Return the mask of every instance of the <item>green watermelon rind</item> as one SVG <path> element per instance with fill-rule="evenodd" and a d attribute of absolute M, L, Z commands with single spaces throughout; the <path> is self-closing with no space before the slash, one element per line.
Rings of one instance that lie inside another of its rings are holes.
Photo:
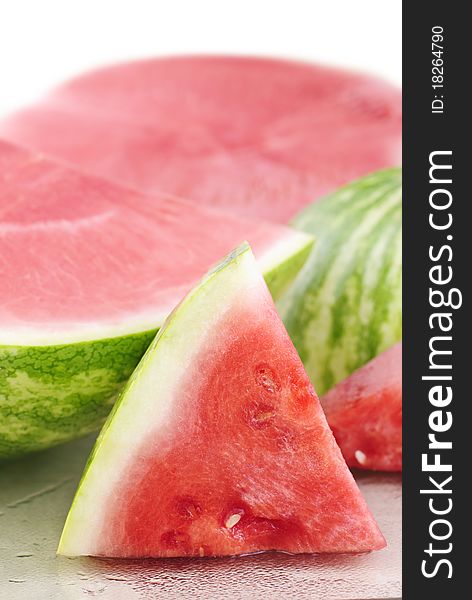
<path fill-rule="evenodd" d="M 115 441 L 110 438 L 113 432 L 119 432 L 122 428 L 117 418 L 118 410 L 132 398 L 134 389 L 146 371 L 153 367 L 154 357 L 161 343 L 170 339 L 176 340 L 179 336 L 185 340 L 185 336 L 178 323 L 192 305 L 195 298 L 202 298 L 209 287 L 211 292 L 211 285 L 218 273 L 227 268 L 238 269 L 240 263 L 253 254 L 250 247 L 246 242 L 238 247 L 213 268 L 206 275 L 187 295 L 168 317 L 147 349 L 136 368 L 120 393 L 99 434 L 86 464 L 74 498 L 68 513 L 57 551 L 59 555 L 72 556 L 76 555 L 70 549 L 83 533 L 84 511 L 86 521 L 98 508 L 92 506 L 85 490 L 88 486 L 93 491 L 101 486 L 103 473 L 109 473 L 112 466 L 117 464 L 116 453 L 121 451 Z M 154 417 L 164 409 L 159 405 L 155 405 L 153 409 Z M 221 292 L 221 296 L 226 299 L 226 292 L 221 287 L 221 282 L 217 282 Z M 197 336 L 197 345 L 201 340 L 201 336 Z M 122 432 L 129 437 L 130 431 Z M 127 427 L 126 419 L 122 418 L 125 423 L 123 427 Z M 214 312 L 218 312 L 217 306 Z M 126 453 L 130 450 L 126 447 Z"/>
<path fill-rule="evenodd" d="M 98 430 L 106 418 L 116 398 L 159 329 L 150 327 L 146 330 L 128 334 L 62 344 L 25 346 L 0 345 L 0 458 L 12 457 L 47 448 Z M 286 245 L 285 255 L 279 247 L 277 256 L 271 258 L 270 249 L 262 263 L 265 278 L 274 297 L 278 297 L 294 277 L 311 251 L 313 240 L 310 236 L 299 236 L 297 232 Z"/>
<path fill-rule="evenodd" d="M 343 379 L 400 340 L 402 336 L 401 244 L 402 240 L 401 217 L 401 169 L 397 167 L 378 171 L 351 183 L 305 209 L 290 223 L 293 227 L 314 235 L 317 241 L 311 254 L 288 291 L 278 302 L 278 307 L 293 342 L 318 393 L 323 394 Z"/>
<path fill-rule="evenodd" d="M 156 329 L 137 334 L 92 341 L 50 346 L 32 346 L 28 347 L 0 346 L 0 457 L 10 457 L 46 448 L 91 432 L 98 428 L 106 417 L 117 395 L 155 335 Z"/>

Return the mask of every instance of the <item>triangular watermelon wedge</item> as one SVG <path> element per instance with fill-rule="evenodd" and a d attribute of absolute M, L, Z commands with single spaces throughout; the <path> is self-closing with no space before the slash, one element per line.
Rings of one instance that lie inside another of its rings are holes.
<path fill-rule="evenodd" d="M 326 421 L 315 392 L 282 323 L 248 244 L 239 247 L 199 283 L 174 310 L 152 343 L 118 401 L 98 439 L 65 524 L 58 553 L 69 556 L 152 557 L 234 555 L 269 550 L 293 552 L 361 552 L 384 548 L 385 542 L 342 457 Z"/>

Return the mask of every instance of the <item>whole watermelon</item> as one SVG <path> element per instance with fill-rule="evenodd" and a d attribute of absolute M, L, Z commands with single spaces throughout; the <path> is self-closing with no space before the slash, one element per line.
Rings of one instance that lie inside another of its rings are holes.
<path fill-rule="evenodd" d="M 316 241 L 313 251 L 291 287 L 279 304 L 288 331 L 319 394 L 323 394 L 354 371 L 400 340 L 402 335 L 401 240 L 402 231 L 401 224 L 401 168 L 391 168 L 376 172 L 351 183 L 305 209 L 293 219 L 292 226 L 315 235 Z"/>

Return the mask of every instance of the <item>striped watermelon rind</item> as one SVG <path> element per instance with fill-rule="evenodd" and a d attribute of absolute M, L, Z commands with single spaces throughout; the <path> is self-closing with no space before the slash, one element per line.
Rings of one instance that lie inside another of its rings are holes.
<path fill-rule="evenodd" d="M 315 236 L 317 242 L 310 256 L 289 290 L 278 303 L 288 331 L 319 394 L 323 394 L 354 371 L 400 340 L 402 334 L 401 275 L 402 261 L 401 248 L 402 224 L 401 168 L 391 168 L 376 172 L 353 182 L 305 209 L 291 222 L 294 227 Z"/>
<path fill-rule="evenodd" d="M 115 336 L 104 336 L 100 339 L 85 339 L 68 343 L 60 343 L 37 345 L 0 345 L 0 458 L 12 457 L 47 448 L 97 430 L 102 425 L 119 393 L 154 337 L 161 323 L 153 323 L 143 331 L 123 334 L 118 325 Z M 296 233 L 275 248 L 269 250 L 259 263 L 271 292 L 276 299 L 293 279 L 310 253 L 313 243 L 312 238 Z"/>

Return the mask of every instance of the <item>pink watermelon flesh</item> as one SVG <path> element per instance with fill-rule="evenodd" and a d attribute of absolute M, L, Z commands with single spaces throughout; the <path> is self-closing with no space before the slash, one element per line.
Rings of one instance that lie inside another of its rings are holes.
<path fill-rule="evenodd" d="M 349 181 L 379 168 L 400 163 L 401 123 L 401 95 L 396 89 L 371 77 L 314 65 L 279 60 L 227 57 L 180 57 L 121 64 L 84 75 L 59 88 L 39 105 L 13 116 L 0 126 L 4 136 L 76 164 L 90 172 L 124 183 L 144 192 L 168 192 L 243 215 L 260 217 L 285 223 L 304 206 Z"/>
<path fill-rule="evenodd" d="M 148 432 L 141 440 L 131 439 L 124 466 L 112 462 L 116 438 L 126 445 L 125 431 L 119 428 L 131 426 L 128 418 L 120 425 L 120 402 L 94 453 L 90 469 L 103 458 L 115 473 L 116 484 L 103 493 L 99 471 L 86 473 L 72 510 L 81 515 L 81 524 L 70 542 L 66 526 L 62 544 L 96 555 L 120 557 L 152 557 L 231 555 L 266 550 L 281 550 L 294 553 L 311 552 L 362 552 L 383 548 L 385 542 L 346 465 L 331 433 L 312 385 L 281 321 L 263 280 L 252 259 L 251 274 L 241 291 L 222 301 L 230 306 L 211 309 L 218 315 L 196 353 L 191 353 L 191 363 L 184 357 L 185 376 L 179 381 L 173 394 L 168 420 L 161 416 L 163 382 L 152 392 L 155 411 L 155 424 L 146 425 Z M 179 336 L 171 323 L 179 321 L 179 312 L 192 311 L 184 302 L 161 331 L 162 341 L 156 340 L 144 369 L 152 371 L 152 361 L 162 361 L 159 350 L 166 356 L 165 344 L 172 344 Z M 88 498 L 104 507 L 98 531 L 89 524 L 83 507 Z M 141 399 L 136 396 L 129 400 L 129 409 L 134 416 L 139 412 Z M 213 304 L 212 291 L 206 290 L 206 309 Z M 140 367 L 134 378 L 139 388 Z M 91 487 L 91 481 L 98 481 L 98 488 Z"/>
<path fill-rule="evenodd" d="M 262 261 L 280 244 L 290 243 L 298 233 L 284 227 L 220 213 L 209 208 L 164 195 L 150 197 L 115 185 L 107 181 L 84 174 L 30 151 L 0 140 L 0 255 L 2 263 L 2 282 L 0 286 L 0 317 L 1 343 L 21 343 L 17 336 L 23 331 L 28 339 L 37 331 L 38 335 L 68 332 L 86 337 L 98 327 L 108 326 L 111 335 L 120 324 L 127 324 L 132 331 L 158 327 L 178 300 L 214 261 L 215 256 L 224 254 L 247 237 Z M 4 342 L 11 332 L 12 342 Z M 84 335 L 84 324 L 91 328 Z"/>
<path fill-rule="evenodd" d="M 358 468 L 389 471 L 401 471 L 402 467 L 402 344 L 398 343 L 362 367 L 323 396 L 321 400 L 327 419 L 346 461 L 349 466 Z"/>

